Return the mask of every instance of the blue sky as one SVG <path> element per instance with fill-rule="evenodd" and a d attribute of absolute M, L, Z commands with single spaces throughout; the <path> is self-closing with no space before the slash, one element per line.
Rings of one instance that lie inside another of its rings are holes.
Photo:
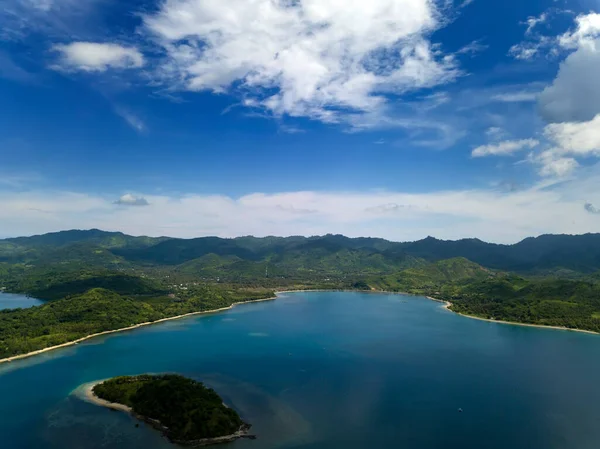
<path fill-rule="evenodd" d="M 320 234 L 330 232 L 411 240 L 433 235 L 442 238 L 476 237 L 504 243 L 543 233 L 580 233 L 600 230 L 600 171 L 596 164 L 600 151 L 600 44 L 600 1 L 508 0 L 504 2 L 436 0 L 171 0 L 165 1 L 70 0 L 7 0 L 0 22 L 0 237 L 91 227 L 148 235 L 201 236 Z"/>

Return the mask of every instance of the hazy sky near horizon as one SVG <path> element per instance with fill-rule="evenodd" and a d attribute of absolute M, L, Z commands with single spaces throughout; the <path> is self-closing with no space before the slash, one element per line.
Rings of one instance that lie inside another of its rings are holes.
<path fill-rule="evenodd" d="M 375 236 L 398 240 L 415 240 L 429 235 L 447 239 L 474 237 L 497 242 L 511 242 L 542 233 L 600 232 L 600 0 L 237 0 L 5 0 L 0 16 L 0 238 L 76 228 L 98 228 L 137 234 L 185 237 L 343 233 L 350 236 Z"/>

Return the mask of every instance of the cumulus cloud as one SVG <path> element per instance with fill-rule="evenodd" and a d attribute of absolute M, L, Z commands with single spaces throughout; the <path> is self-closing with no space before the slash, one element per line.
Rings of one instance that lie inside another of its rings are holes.
<path fill-rule="evenodd" d="M 309 192 L 257 193 L 235 198 L 227 196 L 191 194 L 179 197 L 143 195 L 150 204 L 145 207 L 116 207 L 104 198 L 93 195 L 41 191 L 13 192 L 0 190 L 0 219 L 3 236 L 34 234 L 73 228 L 98 228 L 140 235 L 191 237 L 214 235 L 225 237 L 244 235 L 310 235 L 340 233 L 352 236 L 377 236 L 395 240 L 414 240 L 431 235 L 447 239 L 474 237 L 497 242 L 512 242 L 528 236 L 546 233 L 573 233 L 598 232 L 597 216 L 590 214 L 581 206 L 585 202 L 600 204 L 600 167 L 583 169 L 576 178 L 553 185 L 543 184 L 508 192 L 497 188 L 441 191 L 428 193 L 394 192 Z"/>
<path fill-rule="evenodd" d="M 578 156 L 600 156 L 600 113 L 593 119 L 586 122 L 577 123 L 571 122 L 550 124 L 545 129 L 545 134 L 547 138 L 555 143 L 558 147 L 558 151 L 563 154 L 568 154 Z"/>
<path fill-rule="evenodd" d="M 305 117 L 330 123 L 344 122 L 348 115 L 365 113 L 384 112 L 387 94 L 400 94 L 417 89 L 430 87 L 453 80 L 459 75 L 453 56 L 442 54 L 440 49 L 428 40 L 429 34 L 444 25 L 435 3 L 429 0 L 280 0 L 232 0 L 226 1 L 200 0 L 170 0 L 163 3 L 157 12 L 144 17 L 146 29 L 161 43 L 167 56 L 162 65 L 162 81 L 182 90 L 222 92 L 241 91 L 257 105 L 272 114 Z"/>
<path fill-rule="evenodd" d="M 114 204 L 128 206 L 148 206 L 149 202 L 143 197 L 137 197 L 131 194 L 125 194 L 115 201 Z"/>
<path fill-rule="evenodd" d="M 136 48 L 123 46 L 111 43 L 75 42 L 65 45 L 57 45 L 52 48 L 61 55 L 58 62 L 54 67 L 63 70 L 78 70 L 90 72 L 103 72 L 111 68 L 125 69 L 132 68 L 138 68 L 144 66 L 144 57 Z"/>
<path fill-rule="evenodd" d="M 543 118 L 550 122 L 581 121 L 590 120 L 600 112 L 600 58 L 600 39 L 587 42 L 571 54 L 562 62 L 557 76 L 553 83 L 542 92 L 539 97 L 539 109 Z"/>
<path fill-rule="evenodd" d="M 558 40 L 560 45 L 565 48 L 575 49 L 587 45 L 595 45 L 594 42 L 600 35 L 600 13 L 589 13 L 591 14 L 581 15 L 575 19 L 576 27 L 574 31 L 569 31 L 560 36 Z"/>
<path fill-rule="evenodd" d="M 540 142 L 534 139 L 522 139 L 524 140 L 510 141 L 504 141 L 499 143 L 479 146 L 472 151 L 472 157 L 498 156 L 508 156 L 525 149 L 531 149 L 539 145 Z"/>
<path fill-rule="evenodd" d="M 595 157 L 600 156 L 600 113 L 593 120 L 585 122 L 571 122 L 548 124 L 544 130 L 544 135 L 551 147 L 537 155 L 531 156 L 530 160 L 540 166 L 540 175 L 562 177 L 570 175 L 580 165 L 576 158 Z"/>
<path fill-rule="evenodd" d="M 559 149 L 552 149 L 550 150 L 544 151 L 538 155 L 532 157 L 532 161 L 540 166 L 539 173 L 542 176 L 548 177 L 563 178 L 571 175 L 576 168 L 579 167 L 579 163 L 573 157 L 564 157 Z"/>

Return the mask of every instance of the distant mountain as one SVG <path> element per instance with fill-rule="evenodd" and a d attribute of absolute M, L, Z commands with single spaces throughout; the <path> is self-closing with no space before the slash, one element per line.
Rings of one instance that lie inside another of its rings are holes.
<path fill-rule="evenodd" d="M 63 246 L 75 243 L 90 243 L 104 248 L 145 247 L 153 245 L 169 239 L 166 237 L 153 238 L 149 237 L 133 237 L 120 232 L 108 232 L 95 229 L 90 230 L 71 230 L 26 237 L 11 238 L 0 241 L 23 247 L 34 247 L 45 246 L 56 247 Z"/>
<path fill-rule="evenodd" d="M 187 240 L 181 239 L 172 239 L 164 241 L 150 247 L 130 249 L 126 248 L 113 250 L 114 253 L 123 257 L 128 260 L 138 262 L 150 264 L 171 265 L 178 265 L 210 254 L 214 254 L 218 256 L 235 256 L 247 260 L 257 260 L 258 257 L 256 253 L 239 245 L 233 239 L 223 239 L 215 237 L 207 237 Z"/>
<path fill-rule="evenodd" d="M 71 261 L 77 263 L 86 262 L 101 266 L 124 266 L 128 264 L 147 266 L 180 266 L 184 272 L 207 271 L 213 274 L 225 266 L 230 273 L 262 272 L 268 263 L 274 271 L 285 272 L 361 273 L 378 272 L 387 273 L 452 258 L 464 258 L 487 268 L 531 274 L 581 273 L 587 275 L 600 270 L 600 234 L 572 235 L 547 235 L 526 239 L 514 245 L 503 245 L 487 243 L 477 239 L 446 241 L 431 237 L 415 242 L 399 243 L 376 238 L 349 238 L 341 235 L 276 237 L 257 238 L 249 236 L 230 239 L 211 237 L 189 239 L 134 237 L 119 233 L 91 230 L 87 231 L 68 231 L 37 236 L 0 240 L 0 262 L 16 263 L 23 262 L 35 264 Z"/>
<path fill-rule="evenodd" d="M 486 243 L 477 239 L 468 239 L 456 241 L 443 241 L 431 237 L 417 242 L 399 244 L 406 253 L 432 261 L 441 260 L 453 257 L 463 257 L 487 267 L 510 271 L 530 272 L 567 269 L 585 273 L 589 273 L 600 269 L 600 234 L 586 234 L 584 235 L 545 235 L 535 238 L 528 238 L 514 245 L 502 245 Z"/>
<path fill-rule="evenodd" d="M 108 232 L 95 229 L 91 230 L 73 230 L 26 237 L 11 238 L 0 241 L 0 262 L 44 264 L 57 263 L 65 264 L 72 263 L 85 263 L 104 266 L 124 264 L 124 260 L 117 254 L 110 252 L 116 249 L 136 249 L 147 248 L 169 239 L 165 237 L 156 238 L 146 237 L 134 237 L 118 232 Z"/>

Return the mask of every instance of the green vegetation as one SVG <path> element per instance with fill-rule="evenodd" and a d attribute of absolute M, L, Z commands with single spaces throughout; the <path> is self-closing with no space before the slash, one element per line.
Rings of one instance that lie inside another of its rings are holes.
<path fill-rule="evenodd" d="M 204 285 L 189 289 L 177 295 L 145 297 L 123 296 L 109 290 L 97 288 L 89 290 L 84 294 L 49 302 L 43 305 L 27 309 L 7 310 L 0 310 L 0 359 L 30 352 L 73 341 L 92 334 L 119 329 L 138 324 L 195 312 L 207 311 L 229 306 L 235 303 L 247 300 L 266 298 L 274 295 L 272 291 L 261 289 L 243 289 L 227 290 L 221 287 L 213 287 Z"/>
<path fill-rule="evenodd" d="M 93 288 L 101 288 L 125 295 L 162 295 L 168 292 L 157 281 L 128 274 L 103 270 L 74 270 L 38 269 L 19 273 L 6 280 L 4 283 L 7 290 L 15 292 L 25 292 L 31 296 L 44 300 L 54 300 L 82 294 Z"/>
<path fill-rule="evenodd" d="M 488 270 L 465 259 L 458 258 L 439 262 L 417 269 L 408 269 L 395 274 L 368 280 L 371 286 L 378 289 L 433 296 L 438 299 L 452 302 L 452 310 L 459 313 L 489 319 L 541 325 L 556 326 L 600 332 L 600 283 L 584 280 L 523 278 L 519 276 Z"/>
<path fill-rule="evenodd" d="M 206 387 L 202 383 L 177 375 L 143 375 L 130 377 L 118 377 L 96 385 L 93 389 L 93 393 L 100 398 L 110 402 L 128 405 L 136 415 L 160 422 L 160 427 L 170 440 L 178 442 L 193 442 L 198 440 L 228 436 L 249 428 L 234 410 L 225 406 L 215 391 Z"/>
<path fill-rule="evenodd" d="M 163 238 L 131 237 L 123 234 L 92 231 L 70 231 L 26 238 L 0 240 L 0 289 L 10 292 L 23 293 L 52 302 L 27 310 L 0 311 L 0 359 L 71 341 L 92 334 L 188 313 L 218 309 L 240 301 L 270 297 L 276 289 L 344 289 L 393 291 L 427 295 L 452 301 L 454 311 L 486 318 L 600 331 L 600 233 L 577 236 L 544 236 L 511 245 L 493 245 L 474 239 L 451 242 L 430 238 L 410 243 L 394 243 L 382 239 L 362 238 L 351 239 L 337 234 L 318 237 L 281 237 L 221 239 L 213 237 L 188 240 Z"/>
<path fill-rule="evenodd" d="M 454 292 L 442 293 L 441 299 L 448 299 L 453 303 L 452 310 L 461 313 L 491 319 L 541 325 L 556 326 L 600 332 L 600 284 L 583 281 L 553 279 L 538 281 L 528 281 L 521 279 L 508 278 L 501 280 L 491 280 L 469 284 Z"/>

